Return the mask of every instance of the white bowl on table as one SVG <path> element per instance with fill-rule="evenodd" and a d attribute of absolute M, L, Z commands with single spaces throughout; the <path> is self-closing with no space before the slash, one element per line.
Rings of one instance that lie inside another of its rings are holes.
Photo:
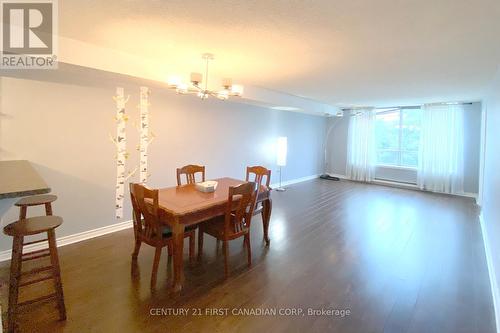
<path fill-rule="evenodd" d="M 217 181 L 206 181 L 204 182 L 200 182 L 195 184 L 195 187 L 198 191 L 206 193 L 210 193 L 215 191 L 217 187 L 218 183 Z"/>

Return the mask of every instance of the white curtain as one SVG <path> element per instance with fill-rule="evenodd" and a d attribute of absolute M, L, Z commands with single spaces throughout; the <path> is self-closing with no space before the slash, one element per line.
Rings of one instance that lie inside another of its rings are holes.
<path fill-rule="evenodd" d="M 374 179 L 375 169 L 375 115 L 374 110 L 363 110 L 359 115 L 351 116 L 349 125 L 347 167 L 347 175 L 349 179 L 359 181 L 370 182 Z"/>
<path fill-rule="evenodd" d="M 463 146 L 464 142 L 463 125 L 463 105 L 444 105 L 425 105 L 422 110 L 421 138 L 419 156 L 418 181 L 418 186 L 422 189 L 432 191 L 458 194 L 463 192 Z"/>

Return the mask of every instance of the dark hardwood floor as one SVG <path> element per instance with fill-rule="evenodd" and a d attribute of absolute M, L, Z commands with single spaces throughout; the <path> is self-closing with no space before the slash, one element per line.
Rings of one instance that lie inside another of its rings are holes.
<path fill-rule="evenodd" d="M 137 266 L 131 268 L 133 234 L 131 229 L 60 248 L 60 257 L 68 320 L 62 323 L 57 321 L 57 312 L 53 303 L 29 307 L 20 318 L 21 331 L 54 332 L 369 332 L 495 332 L 495 322 L 486 261 L 476 207 L 471 199 L 341 181 L 314 180 L 289 187 L 285 193 L 273 192 L 274 205 L 270 227 L 271 246 L 267 249 L 262 242 L 262 224 L 259 216 L 253 220 L 252 242 L 253 266 L 248 270 L 242 240 L 232 241 L 230 248 L 230 279 L 224 280 L 223 256 L 212 237 L 206 236 L 202 263 L 185 264 L 186 282 L 181 294 L 171 294 L 169 285 L 173 274 L 165 250 L 161 260 L 157 289 L 152 292 L 149 287 L 154 250 L 143 244 Z M 348 309 L 351 314 L 344 316 L 310 316 L 307 309 Z M 232 313 L 233 309 L 277 309 L 277 316 L 237 315 Z M 304 315 L 279 315 L 279 309 L 304 309 Z M 2 282 L 8 281 L 8 261 L 0 264 L 0 278 Z M 165 312 L 186 308 L 188 315 L 156 315 L 161 309 Z M 7 288 L 3 282 L 2 299 L 3 310 L 7 309 Z M 222 311 L 227 308 L 228 315 L 208 314 L 209 309 Z M 21 295 L 25 297 L 44 291 L 41 287 Z M 196 316 L 193 309 L 201 309 L 203 315 Z"/>

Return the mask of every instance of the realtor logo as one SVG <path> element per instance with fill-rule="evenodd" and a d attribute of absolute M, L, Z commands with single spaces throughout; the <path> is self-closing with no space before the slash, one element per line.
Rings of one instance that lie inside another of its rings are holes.
<path fill-rule="evenodd" d="M 56 54 L 57 46 L 57 0 L 1 0 L 1 8 L 2 28 L 1 35 L 1 48 L 2 56 L 0 64 L 0 68 L 7 69 L 53 69 L 57 68 L 57 58 Z"/>

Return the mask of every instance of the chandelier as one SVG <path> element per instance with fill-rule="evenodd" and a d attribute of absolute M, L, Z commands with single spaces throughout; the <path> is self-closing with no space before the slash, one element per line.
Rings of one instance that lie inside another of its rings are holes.
<path fill-rule="evenodd" d="M 207 99 L 210 95 L 221 100 L 226 100 L 230 97 L 241 97 L 243 93 L 243 85 L 232 84 L 232 80 L 227 78 L 222 80 L 222 89 L 217 91 L 208 89 L 208 73 L 209 61 L 214 60 L 214 55 L 210 53 L 202 53 L 202 59 L 206 61 L 205 74 L 205 80 L 204 85 L 202 84 L 203 80 L 203 74 L 192 72 L 190 76 L 190 80 L 191 86 L 183 82 L 177 77 L 170 77 L 168 80 L 168 87 L 171 89 L 175 89 L 178 94 L 195 94 L 202 99 Z"/>

